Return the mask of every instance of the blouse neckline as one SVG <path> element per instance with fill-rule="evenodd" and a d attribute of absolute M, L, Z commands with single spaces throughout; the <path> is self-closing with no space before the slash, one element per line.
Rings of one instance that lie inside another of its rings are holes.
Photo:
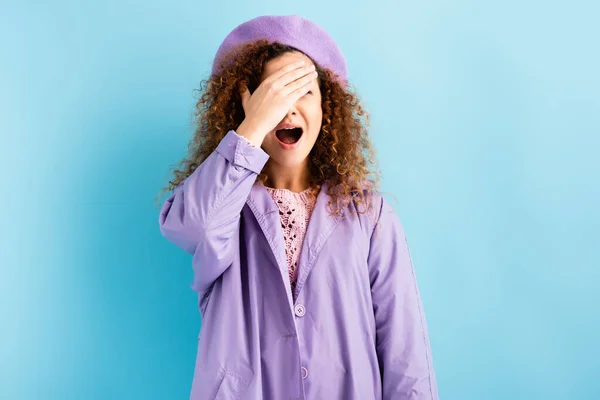
<path fill-rule="evenodd" d="M 274 198 L 283 200 L 296 201 L 300 201 L 305 203 L 309 203 L 314 200 L 312 194 L 311 196 L 312 186 L 300 192 L 294 192 L 289 189 L 278 189 L 266 186 L 265 188 Z"/>

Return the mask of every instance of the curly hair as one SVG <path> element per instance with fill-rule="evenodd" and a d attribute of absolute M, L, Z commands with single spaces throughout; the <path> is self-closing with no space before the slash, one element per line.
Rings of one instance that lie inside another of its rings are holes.
<path fill-rule="evenodd" d="M 321 128 L 315 144 L 309 154 L 310 185 L 315 195 L 323 183 L 329 182 L 329 208 L 332 215 L 338 215 L 351 201 L 355 203 L 357 212 L 364 213 L 371 209 L 371 193 L 379 187 L 380 174 L 368 131 L 369 115 L 349 84 L 344 87 L 335 73 L 315 63 L 321 95 L 323 116 Z M 265 40 L 258 40 L 245 44 L 230 52 L 219 63 L 221 70 L 200 83 L 201 96 L 197 103 L 194 115 L 197 121 L 196 131 L 188 146 L 188 156 L 182 160 L 172 179 L 159 195 L 178 186 L 215 150 L 228 131 L 236 129 L 245 118 L 239 88 L 240 83 L 245 83 L 252 94 L 258 86 L 261 74 L 266 63 L 288 52 L 303 52 L 291 46 Z M 264 184 L 267 178 L 264 169 L 256 179 Z"/>

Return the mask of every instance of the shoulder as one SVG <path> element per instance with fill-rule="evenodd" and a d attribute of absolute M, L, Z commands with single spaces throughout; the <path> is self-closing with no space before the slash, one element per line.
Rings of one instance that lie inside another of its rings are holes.
<path fill-rule="evenodd" d="M 388 209 L 389 205 L 383 195 L 383 194 L 371 181 L 365 180 L 353 186 L 355 187 L 352 191 L 352 202 L 354 206 L 366 210 L 366 214 L 373 219 L 378 220 L 384 207 Z"/>
<path fill-rule="evenodd" d="M 351 183 L 352 188 L 349 193 L 350 197 L 347 202 L 344 213 L 349 219 L 358 223 L 369 237 L 378 224 L 380 219 L 390 210 L 393 210 L 381 191 L 376 186 L 373 182 L 366 180 L 359 183 Z M 335 193 L 336 188 L 332 189 Z"/>
<path fill-rule="evenodd" d="M 371 236 L 382 230 L 386 235 L 397 234 L 404 235 L 404 229 L 398 213 L 387 196 L 393 197 L 393 194 L 384 192 L 377 188 L 372 187 L 370 183 L 366 183 L 360 187 L 360 192 L 369 205 L 369 209 L 363 218 L 369 225 L 369 229 Z"/>

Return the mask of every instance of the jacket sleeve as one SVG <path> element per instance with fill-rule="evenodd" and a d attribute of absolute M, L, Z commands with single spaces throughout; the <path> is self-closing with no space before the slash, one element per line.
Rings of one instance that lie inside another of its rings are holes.
<path fill-rule="evenodd" d="M 376 344 L 383 389 L 383 400 L 439 400 L 433 365 L 427 327 L 416 279 L 403 227 L 396 213 L 386 200 L 380 197 L 379 224 L 372 233 L 368 260 L 372 296 L 376 328 Z"/>
<path fill-rule="evenodd" d="M 268 154 L 259 147 L 253 146 L 232 129 L 223 138 L 214 152 L 209 155 L 172 193 L 162 206 L 159 217 L 159 224 L 162 235 L 179 247 L 194 256 L 195 274 L 193 288 L 199 292 L 205 291 L 231 264 L 235 253 L 233 236 L 238 228 L 241 211 L 257 177 L 268 160 Z"/>

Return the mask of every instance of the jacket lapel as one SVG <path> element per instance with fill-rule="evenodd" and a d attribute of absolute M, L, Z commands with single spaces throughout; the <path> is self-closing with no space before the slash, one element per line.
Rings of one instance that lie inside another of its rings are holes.
<path fill-rule="evenodd" d="M 284 233 L 281 224 L 279 213 L 279 209 L 261 182 L 256 182 L 253 186 L 246 202 L 253 213 L 265 237 L 276 260 L 278 268 L 284 284 L 290 308 L 291 311 L 293 307 L 293 301 L 291 293 L 291 288 L 285 251 L 285 246 Z"/>
<path fill-rule="evenodd" d="M 324 244 L 330 236 L 341 219 L 342 215 L 331 216 L 329 212 L 328 204 L 331 198 L 327 192 L 329 184 L 324 182 L 317 197 L 316 203 L 309 221 L 299 257 L 298 272 L 294 298 L 297 298 L 309 274 L 315 265 L 315 261 Z"/>

